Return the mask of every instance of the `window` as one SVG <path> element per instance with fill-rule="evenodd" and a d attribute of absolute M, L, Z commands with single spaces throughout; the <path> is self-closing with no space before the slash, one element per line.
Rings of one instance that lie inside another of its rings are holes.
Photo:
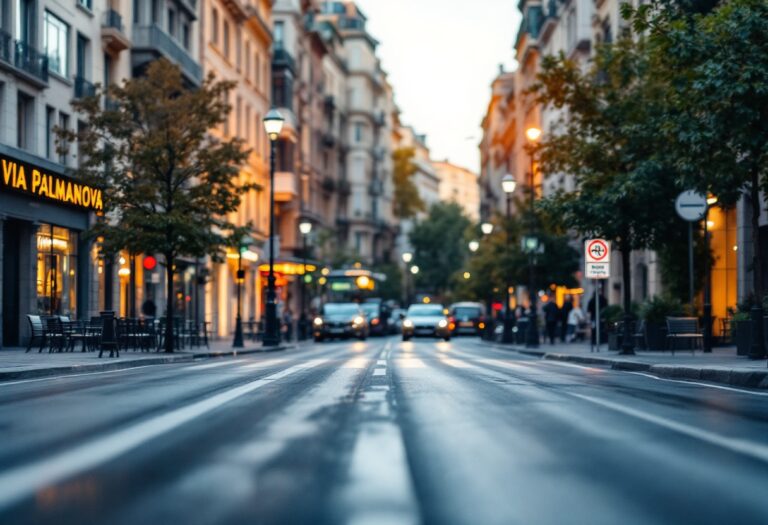
<path fill-rule="evenodd" d="M 34 98 L 20 91 L 19 90 L 17 97 L 17 146 L 22 149 L 31 149 L 32 145 L 34 114 Z"/>
<path fill-rule="evenodd" d="M 359 143 L 362 142 L 363 132 L 363 125 L 360 123 L 355 123 L 354 128 L 355 138 L 355 142 Z"/>
<path fill-rule="evenodd" d="M 236 67 L 238 70 L 241 68 L 242 60 L 242 42 L 243 42 L 241 29 L 238 26 L 236 29 L 236 48 L 235 50 L 236 54 L 235 58 L 236 62 Z"/>
<path fill-rule="evenodd" d="M 280 49 L 283 47 L 284 39 L 284 23 L 281 21 L 275 21 L 274 24 L 273 37 L 274 49 Z"/>
<path fill-rule="evenodd" d="M 191 33 L 189 23 L 184 22 L 182 30 L 182 43 L 185 49 L 189 50 L 191 41 Z"/>
<path fill-rule="evenodd" d="M 250 44 L 247 40 L 245 43 L 245 55 L 244 60 L 245 58 L 244 71 L 244 76 L 247 81 L 251 80 L 250 76 L 251 74 L 250 66 L 251 62 L 250 49 Z"/>
<path fill-rule="evenodd" d="M 48 58 L 48 63 L 49 71 L 56 73 L 64 77 L 68 75 L 68 53 L 69 27 L 60 19 L 46 10 L 44 22 L 45 29 L 44 40 L 45 51 Z"/>
<path fill-rule="evenodd" d="M 46 158 L 54 160 L 55 146 L 55 139 L 54 128 L 56 124 L 56 115 L 54 107 L 46 106 Z"/>
<path fill-rule="evenodd" d="M 176 12 L 172 9 L 168 9 L 167 15 L 168 21 L 168 32 L 170 35 L 175 37 L 177 32 L 176 23 Z"/>
<path fill-rule="evenodd" d="M 228 109 L 224 119 L 223 126 L 223 135 L 227 138 L 230 134 L 230 125 L 231 109 Z M 228 94 L 224 92 L 223 97 L 224 104 L 229 104 Z"/>
<path fill-rule="evenodd" d="M 81 34 L 77 32 L 76 45 L 76 76 L 84 79 L 89 78 L 88 72 L 88 57 L 89 41 Z"/>
<path fill-rule="evenodd" d="M 93 10 L 92 9 L 92 1 L 90 0 L 78 0 L 78 4 L 89 11 Z"/>
<path fill-rule="evenodd" d="M 31 44 L 35 42 L 36 13 L 35 4 L 35 0 L 17 0 L 16 9 L 16 34 L 18 38 L 22 43 Z"/>
<path fill-rule="evenodd" d="M 61 111 L 59 114 L 59 127 L 63 129 L 69 129 L 69 116 Z M 59 162 L 65 166 L 67 162 L 67 151 L 61 151 L 59 154 Z"/>
<path fill-rule="evenodd" d="M 38 229 L 36 242 L 37 246 L 36 285 L 37 307 L 38 313 L 52 315 L 66 315 L 75 316 L 76 312 L 77 270 L 77 251 L 78 235 L 70 230 L 43 223 Z"/>
<path fill-rule="evenodd" d="M 219 18 L 217 9 L 213 7 L 212 13 L 211 41 L 214 45 L 218 45 L 218 34 Z"/>
<path fill-rule="evenodd" d="M 245 144 L 250 147 L 251 143 L 251 110 L 250 105 L 246 105 L 245 111 L 244 122 L 245 127 L 244 136 Z"/>
<path fill-rule="evenodd" d="M 236 101 L 236 111 L 234 116 L 236 121 L 236 137 L 242 137 L 242 128 L 241 124 L 242 120 L 241 118 L 242 114 L 242 98 L 239 96 L 237 96 Z"/>
<path fill-rule="evenodd" d="M 230 34 L 229 23 L 225 20 L 223 23 L 223 52 L 225 57 L 229 60 L 230 52 Z"/>
<path fill-rule="evenodd" d="M 256 52 L 254 59 L 255 68 L 254 77 L 254 82 L 257 89 L 261 89 L 260 82 L 260 72 L 261 64 L 260 55 Z"/>

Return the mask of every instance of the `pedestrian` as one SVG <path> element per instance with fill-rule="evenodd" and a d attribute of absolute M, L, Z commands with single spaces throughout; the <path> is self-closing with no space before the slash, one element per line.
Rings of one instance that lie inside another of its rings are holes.
<path fill-rule="evenodd" d="M 560 318 L 560 309 L 552 298 L 550 298 L 543 308 L 545 319 L 546 334 L 550 341 L 550 344 L 554 345 L 557 333 L 557 329 Z"/>
<path fill-rule="evenodd" d="M 567 325 L 566 342 L 569 343 L 573 342 L 579 332 L 579 326 L 586 321 L 586 317 L 583 311 L 579 305 L 574 306 L 572 305 L 571 309 L 568 314 L 567 321 Z"/>
<path fill-rule="evenodd" d="M 570 295 L 566 295 L 564 303 L 561 309 L 560 322 L 560 333 L 559 335 L 562 342 L 567 342 L 568 321 L 569 315 L 574 306 L 573 299 Z"/>
<path fill-rule="evenodd" d="M 285 341 L 292 341 L 293 337 L 293 317 L 291 309 L 286 305 L 283 311 L 282 320 L 283 325 L 285 332 Z"/>
<path fill-rule="evenodd" d="M 596 345 L 596 322 L 597 318 L 596 313 L 596 305 L 599 297 L 599 304 L 602 320 L 603 313 L 607 305 L 607 301 L 601 291 L 599 296 L 596 291 L 588 302 L 587 309 L 590 317 L 591 335 L 591 341 L 592 345 Z M 605 340 L 604 336 L 605 332 L 601 324 L 601 343 Z"/>

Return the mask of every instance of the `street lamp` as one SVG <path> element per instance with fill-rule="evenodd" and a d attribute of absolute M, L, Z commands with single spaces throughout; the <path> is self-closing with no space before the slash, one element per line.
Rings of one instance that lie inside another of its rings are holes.
<path fill-rule="evenodd" d="M 411 262 L 413 258 L 413 254 L 409 252 L 406 252 L 401 255 L 403 262 L 407 264 Z"/>
<path fill-rule="evenodd" d="M 404 252 L 400 255 L 404 264 L 405 273 L 404 278 L 403 301 L 403 306 L 406 307 L 410 304 L 410 276 L 408 272 L 408 264 L 413 260 L 413 254 L 410 252 Z"/>
<path fill-rule="evenodd" d="M 302 340 L 306 339 L 307 335 L 306 297 L 306 273 L 308 250 L 308 237 L 312 230 L 312 223 L 305 219 L 299 223 L 299 230 L 303 237 L 303 248 L 302 252 L 303 258 L 301 284 L 301 311 L 299 321 L 299 338 Z"/>
<path fill-rule="evenodd" d="M 481 224 L 481 230 L 484 235 L 490 235 L 493 231 L 494 227 L 492 223 L 491 223 L 487 221 Z"/>
<path fill-rule="evenodd" d="M 506 174 L 502 179 L 501 184 L 506 197 L 506 217 L 507 221 L 506 230 L 506 250 L 508 259 L 511 255 L 511 238 L 509 221 L 511 221 L 511 200 L 512 194 L 516 188 L 516 182 L 514 176 L 510 174 Z M 505 295 L 506 299 L 503 329 L 502 342 L 508 344 L 513 342 L 513 335 L 512 328 L 513 320 L 510 309 L 511 297 L 510 290 L 512 286 L 511 279 L 511 267 L 507 261 L 506 276 L 506 291 Z"/>
<path fill-rule="evenodd" d="M 277 311 L 274 266 L 275 224 L 274 206 L 275 168 L 276 144 L 284 123 L 284 117 L 273 107 L 266 115 L 263 120 L 264 127 L 270 141 L 270 198 L 269 215 L 270 219 L 269 242 L 269 267 L 266 303 L 266 322 L 263 346 L 275 346 L 279 344 L 280 338 L 277 316 Z"/>
<path fill-rule="evenodd" d="M 414 275 L 418 274 L 420 270 L 418 266 L 417 265 L 413 265 L 410 269 L 410 272 Z"/>
<path fill-rule="evenodd" d="M 475 240 L 473 240 L 468 243 L 468 247 L 470 251 L 474 253 L 475 252 L 479 249 L 479 242 Z"/>
<path fill-rule="evenodd" d="M 242 348 L 244 345 L 243 329 L 242 325 L 241 306 L 242 284 L 245 278 L 245 272 L 242 268 L 242 263 L 243 253 L 247 250 L 251 242 L 250 236 L 245 235 L 238 244 L 236 282 L 237 297 L 235 333 L 232 348 Z"/>
<path fill-rule="evenodd" d="M 535 255 L 538 251 L 538 239 L 534 237 L 535 221 L 534 213 L 535 193 L 535 170 L 533 150 L 529 149 L 530 161 L 530 181 L 529 185 L 530 197 L 530 209 L 529 238 L 527 244 L 532 248 L 527 250 L 529 255 L 529 319 L 526 337 L 526 346 L 534 348 L 539 346 L 539 336 L 537 322 L 537 308 L 535 264 Z M 528 140 L 531 144 L 535 143 L 541 138 L 542 130 L 536 127 L 529 127 L 525 133 Z"/>

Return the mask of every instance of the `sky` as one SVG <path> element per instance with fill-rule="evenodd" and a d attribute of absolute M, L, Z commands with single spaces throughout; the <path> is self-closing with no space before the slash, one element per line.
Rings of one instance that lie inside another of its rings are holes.
<path fill-rule="evenodd" d="M 396 102 L 401 111 L 401 121 L 427 136 L 427 142 L 434 160 L 448 160 L 477 172 L 479 168 L 478 144 L 481 138 L 480 125 L 490 98 L 490 86 L 502 62 L 509 71 L 514 65 L 513 45 L 520 19 L 515 0 L 355 0 L 368 19 L 367 29 L 380 43 L 378 54 L 394 88 Z"/>

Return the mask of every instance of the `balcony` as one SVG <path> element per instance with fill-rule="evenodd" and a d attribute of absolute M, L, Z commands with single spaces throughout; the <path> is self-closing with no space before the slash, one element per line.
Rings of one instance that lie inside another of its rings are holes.
<path fill-rule="evenodd" d="M 202 68 L 182 46 L 172 37 L 158 26 L 154 24 L 150 26 L 133 26 L 133 42 L 132 55 L 133 67 L 143 66 L 161 56 L 177 64 L 188 81 L 197 86 L 201 85 L 203 76 Z"/>
<path fill-rule="evenodd" d="M 331 149 L 336 145 L 336 139 L 332 133 L 327 132 L 322 134 L 322 144 L 324 148 Z"/>
<path fill-rule="evenodd" d="M 95 96 L 96 92 L 96 88 L 95 85 L 84 78 L 77 75 L 74 80 L 74 94 L 76 99 L 78 99 Z"/>
<path fill-rule="evenodd" d="M 121 15 L 113 9 L 106 10 L 101 32 L 103 47 L 106 52 L 112 54 L 116 54 L 130 47 L 130 41 L 125 33 Z"/>
<path fill-rule="evenodd" d="M 14 66 L 29 76 L 44 84 L 48 83 L 48 57 L 44 54 L 40 52 L 26 42 L 16 41 L 15 46 Z"/>
<path fill-rule="evenodd" d="M 275 173 L 275 186 L 274 190 L 275 194 L 275 201 L 284 203 L 292 200 L 298 197 L 298 188 L 297 177 L 291 172 L 279 171 Z"/>
<path fill-rule="evenodd" d="M 291 54 L 286 50 L 282 47 L 276 46 L 273 51 L 273 55 L 272 62 L 273 68 L 285 67 L 292 71 L 295 75 L 296 71 L 296 65 L 295 60 Z"/>
<path fill-rule="evenodd" d="M 349 182 L 346 178 L 338 180 L 338 186 L 337 186 L 339 194 L 343 196 L 349 196 L 351 193 L 351 186 Z"/>
<path fill-rule="evenodd" d="M 247 19 L 249 14 L 245 4 L 239 0 L 223 0 L 222 2 L 224 5 L 232 15 L 235 20 L 239 22 L 243 22 Z"/>

